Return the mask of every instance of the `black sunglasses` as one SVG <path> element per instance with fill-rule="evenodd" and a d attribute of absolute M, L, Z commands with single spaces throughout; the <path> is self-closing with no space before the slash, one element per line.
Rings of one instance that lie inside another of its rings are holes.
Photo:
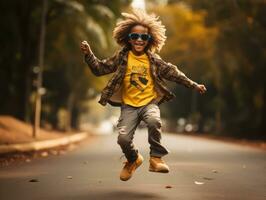
<path fill-rule="evenodd" d="M 136 40 L 140 38 L 142 39 L 140 40 L 146 41 L 151 39 L 151 36 L 148 34 L 141 34 L 135 33 L 131 33 L 127 36 L 132 40 Z"/>

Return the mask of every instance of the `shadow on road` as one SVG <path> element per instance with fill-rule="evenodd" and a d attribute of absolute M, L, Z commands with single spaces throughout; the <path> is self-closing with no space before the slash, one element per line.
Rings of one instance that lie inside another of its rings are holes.
<path fill-rule="evenodd" d="M 79 196 L 73 196 L 65 198 L 62 198 L 62 200 L 73 199 L 85 200 L 91 199 L 104 200 L 108 199 L 110 200 L 115 199 L 113 200 L 122 199 L 133 200 L 148 199 L 159 200 L 166 199 L 162 196 L 160 196 L 156 194 L 148 192 L 127 191 L 126 191 L 99 191 L 95 192 L 92 192 L 88 194 Z"/>

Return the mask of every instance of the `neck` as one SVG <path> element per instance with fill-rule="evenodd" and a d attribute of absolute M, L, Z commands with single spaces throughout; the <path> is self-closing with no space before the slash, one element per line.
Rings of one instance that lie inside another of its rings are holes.
<path fill-rule="evenodd" d="M 130 50 L 132 51 L 134 55 L 139 56 L 143 55 L 145 52 L 144 51 L 140 52 L 138 52 L 133 49 Z"/>

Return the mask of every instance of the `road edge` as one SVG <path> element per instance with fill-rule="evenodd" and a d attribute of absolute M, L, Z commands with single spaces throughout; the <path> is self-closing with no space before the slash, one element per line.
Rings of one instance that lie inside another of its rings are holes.
<path fill-rule="evenodd" d="M 38 151 L 39 150 L 48 149 L 60 146 L 69 145 L 69 144 L 79 142 L 87 138 L 90 135 L 86 132 L 80 132 L 82 133 L 78 133 L 68 136 L 67 136 L 60 138 L 48 140 L 38 141 L 21 144 L 4 145 L 0 145 L 0 155 L 3 154 L 18 152 Z"/>

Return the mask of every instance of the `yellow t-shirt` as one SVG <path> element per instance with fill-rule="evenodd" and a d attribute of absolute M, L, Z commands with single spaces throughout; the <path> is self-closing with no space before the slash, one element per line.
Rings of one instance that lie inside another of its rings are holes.
<path fill-rule="evenodd" d="M 149 102 L 157 97 L 157 94 L 154 88 L 154 85 L 153 80 L 151 76 L 150 69 L 150 65 L 148 57 L 146 54 L 139 56 L 134 55 L 132 51 L 129 51 L 128 58 L 127 68 L 123 83 L 122 99 L 124 103 L 132 106 L 137 107 L 143 106 L 149 103 Z"/>

